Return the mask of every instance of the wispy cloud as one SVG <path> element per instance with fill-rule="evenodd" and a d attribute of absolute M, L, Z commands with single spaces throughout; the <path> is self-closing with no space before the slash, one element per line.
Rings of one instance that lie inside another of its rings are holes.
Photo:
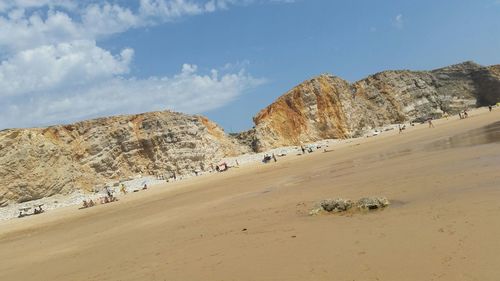
<path fill-rule="evenodd" d="M 404 19 L 402 14 L 398 14 L 394 19 L 394 26 L 398 29 L 403 29 L 404 27 Z"/>

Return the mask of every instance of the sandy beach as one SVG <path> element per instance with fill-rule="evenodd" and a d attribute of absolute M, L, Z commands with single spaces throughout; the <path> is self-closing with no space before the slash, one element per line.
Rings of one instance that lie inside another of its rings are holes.
<path fill-rule="evenodd" d="M 129 195 L 118 202 L 82 210 L 74 206 L 55 210 L 41 215 L 0 222 L 0 280 L 184 280 L 451 280 L 498 280 L 500 275 L 500 200 L 500 108 L 490 112 L 484 108 L 470 111 L 469 119 L 459 120 L 457 116 L 434 121 L 435 129 L 423 124 L 408 128 L 401 135 L 395 130 L 375 137 L 356 139 L 330 148 L 334 151 L 325 153 L 321 150 L 301 156 L 290 155 L 270 164 L 252 164 L 223 173 L 205 176 L 153 188 Z M 363 214 L 310 216 L 309 212 L 319 200 L 338 197 L 357 199 L 365 196 L 386 196 L 392 203 L 387 209 Z"/>

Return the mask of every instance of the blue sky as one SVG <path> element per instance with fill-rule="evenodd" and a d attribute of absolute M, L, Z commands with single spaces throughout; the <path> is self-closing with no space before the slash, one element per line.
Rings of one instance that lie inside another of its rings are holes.
<path fill-rule="evenodd" d="M 500 4 L 498 0 L 421 1 L 325 0 L 152 0 L 130 1 L 14 0 L 0 2 L 0 102 L 3 106 L 0 128 L 42 126 L 76 121 L 95 117 L 166 109 L 206 115 L 232 133 L 252 127 L 252 116 L 297 84 L 316 75 L 328 72 L 353 82 L 375 72 L 391 69 L 426 70 L 470 60 L 486 65 L 500 63 Z"/>

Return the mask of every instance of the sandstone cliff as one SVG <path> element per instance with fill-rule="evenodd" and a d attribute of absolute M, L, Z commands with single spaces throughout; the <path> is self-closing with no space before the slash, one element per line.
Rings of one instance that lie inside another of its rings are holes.
<path fill-rule="evenodd" d="M 327 138 L 347 138 L 362 135 L 365 130 L 393 123 L 398 123 L 424 117 L 439 117 L 445 112 L 452 114 L 464 109 L 496 103 L 500 101 L 500 66 L 483 67 L 471 61 L 431 71 L 385 71 L 353 83 L 348 82 L 332 75 L 323 75 L 304 82 L 280 97 L 275 102 L 258 113 L 254 118 L 255 128 L 239 135 L 239 139 L 252 146 L 255 151 L 263 151 L 274 147 L 295 145 Z"/>
<path fill-rule="evenodd" d="M 99 184 L 122 179 L 140 174 L 147 174 L 171 176 L 174 172 L 178 175 L 191 173 L 195 170 L 203 171 L 209 169 L 211 164 L 226 156 L 231 156 L 247 152 L 249 148 L 238 144 L 214 123 L 203 117 L 170 112 L 153 112 L 143 114 L 95 119 L 69 125 L 30 129 L 10 129 L 0 131 L 0 206 L 9 202 L 20 202 L 73 191 L 77 189 L 90 190 Z"/>
<path fill-rule="evenodd" d="M 281 146 L 297 145 L 328 138 L 347 138 L 362 135 L 366 130 L 388 124 L 402 122 L 421 117 L 439 116 L 445 112 L 452 114 L 465 108 L 498 103 L 500 99 L 500 66 L 484 67 L 471 62 L 467 62 L 431 71 L 384 71 L 354 83 L 350 83 L 333 75 L 322 75 L 305 82 L 292 89 L 254 117 L 255 126 L 252 130 L 238 134 L 236 138 L 226 135 L 222 129 L 204 117 L 170 112 L 154 112 L 142 114 L 95 119 L 74 124 L 30 129 L 12 129 L 0 131 L 0 206 L 10 202 L 21 202 L 78 190 L 91 190 L 98 185 L 139 175 L 161 175 L 167 177 L 206 170 L 214 163 L 226 156 L 233 156 L 252 151 L 261 151 Z"/>

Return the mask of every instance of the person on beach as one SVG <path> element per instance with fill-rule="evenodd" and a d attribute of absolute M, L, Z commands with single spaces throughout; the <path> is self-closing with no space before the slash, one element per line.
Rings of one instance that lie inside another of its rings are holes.
<path fill-rule="evenodd" d="M 124 195 L 128 193 L 127 192 L 124 184 L 122 183 L 121 185 L 120 192 L 124 194 Z"/>
<path fill-rule="evenodd" d="M 42 209 L 42 205 L 38 205 L 38 210 L 35 206 L 34 211 L 33 215 L 34 213 L 34 215 L 43 213 L 45 211 Z"/>
<path fill-rule="evenodd" d="M 398 124 L 399 135 L 400 134 L 402 133 L 402 128 L 400 124 Z"/>
<path fill-rule="evenodd" d="M 302 154 L 305 154 L 305 150 L 304 146 L 301 145 Z"/>
<path fill-rule="evenodd" d="M 492 110 L 492 105 L 489 105 L 488 108 L 489 108 L 489 112 L 493 111 Z"/>
<path fill-rule="evenodd" d="M 464 110 L 463 113 L 463 117 L 464 119 L 468 117 L 468 115 L 467 110 Z"/>
<path fill-rule="evenodd" d="M 265 154 L 262 161 L 263 163 L 267 163 L 271 160 L 271 156 L 270 156 L 267 154 Z"/>
<path fill-rule="evenodd" d="M 429 129 L 430 128 L 434 128 L 434 126 L 432 122 L 432 118 L 428 118 Z"/>
<path fill-rule="evenodd" d="M 144 184 L 143 188 L 141 189 L 146 190 L 147 190 L 148 186 L 147 188 L 147 184 Z"/>
<path fill-rule="evenodd" d="M 112 198 L 113 196 L 109 188 L 108 188 L 106 185 L 105 190 L 109 198 Z"/>
<path fill-rule="evenodd" d="M 277 160 L 275 155 L 273 152 L 272 157 L 275 163 L 276 161 L 277 163 Z"/>

